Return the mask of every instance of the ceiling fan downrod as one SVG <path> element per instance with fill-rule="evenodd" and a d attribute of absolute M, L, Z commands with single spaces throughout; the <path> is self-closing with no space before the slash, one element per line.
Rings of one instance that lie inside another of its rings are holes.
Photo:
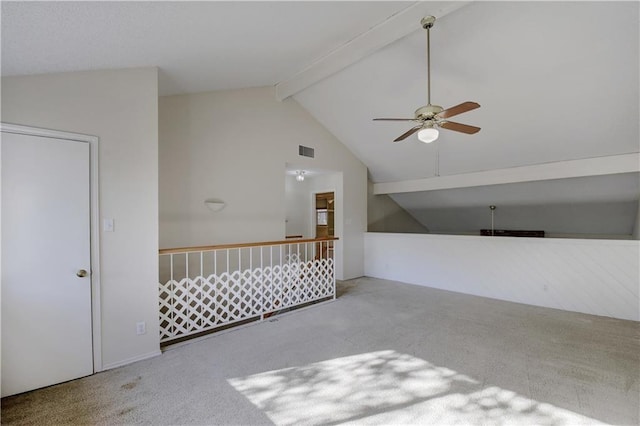
<path fill-rule="evenodd" d="M 435 16 L 427 16 L 421 19 L 421 24 L 423 29 L 426 29 L 427 39 L 426 48 L 427 48 L 426 52 L 427 60 L 427 105 L 431 105 L 430 98 L 430 37 L 430 30 L 433 26 L 435 21 Z"/>

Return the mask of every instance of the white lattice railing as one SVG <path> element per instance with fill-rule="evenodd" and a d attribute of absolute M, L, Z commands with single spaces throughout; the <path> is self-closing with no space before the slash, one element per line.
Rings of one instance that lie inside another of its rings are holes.
<path fill-rule="evenodd" d="M 334 245 L 335 237 L 308 240 L 282 241 L 263 243 L 169 249 L 160 250 L 160 282 L 159 287 L 160 341 L 165 342 L 253 318 L 260 319 L 282 310 L 324 299 L 335 298 Z"/>

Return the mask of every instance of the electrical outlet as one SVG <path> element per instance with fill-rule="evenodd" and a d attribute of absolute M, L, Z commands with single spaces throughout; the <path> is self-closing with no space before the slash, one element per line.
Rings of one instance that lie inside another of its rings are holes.
<path fill-rule="evenodd" d="M 144 322 L 140 322 L 136 323 L 136 331 L 137 335 L 142 335 L 146 333 L 146 323 Z"/>

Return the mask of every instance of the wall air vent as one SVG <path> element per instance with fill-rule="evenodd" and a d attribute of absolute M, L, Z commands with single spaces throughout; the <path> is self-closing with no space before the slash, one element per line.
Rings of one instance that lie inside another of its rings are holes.
<path fill-rule="evenodd" d="M 302 156 L 313 158 L 314 158 L 314 149 L 312 148 L 300 145 L 299 146 L 299 155 Z"/>

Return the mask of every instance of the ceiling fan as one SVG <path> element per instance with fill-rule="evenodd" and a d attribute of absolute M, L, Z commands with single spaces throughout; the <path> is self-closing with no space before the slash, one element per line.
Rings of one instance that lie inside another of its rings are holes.
<path fill-rule="evenodd" d="M 434 26 L 435 17 L 431 16 L 427 16 L 421 19 L 422 28 L 426 29 L 427 33 L 427 105 L 416 109 L 414 118 L 375 118 L 374 121 L 413 121 L 419 124 L 398 137 L 393 141 L 398 143 L 418 131 L 418 139 L 423 142 L 428 143 L 435 141 L 438 137 L 439 133 L 437 127 L 464 133 L 469 134 L 476 134 L 481 128 L 446 120 L 449 118 L 481 107 L 478 103 L 469 101 L 460 104 L 444 110 L 441 106 L 431 104 L 430 91 L 430 28 Z"/>

